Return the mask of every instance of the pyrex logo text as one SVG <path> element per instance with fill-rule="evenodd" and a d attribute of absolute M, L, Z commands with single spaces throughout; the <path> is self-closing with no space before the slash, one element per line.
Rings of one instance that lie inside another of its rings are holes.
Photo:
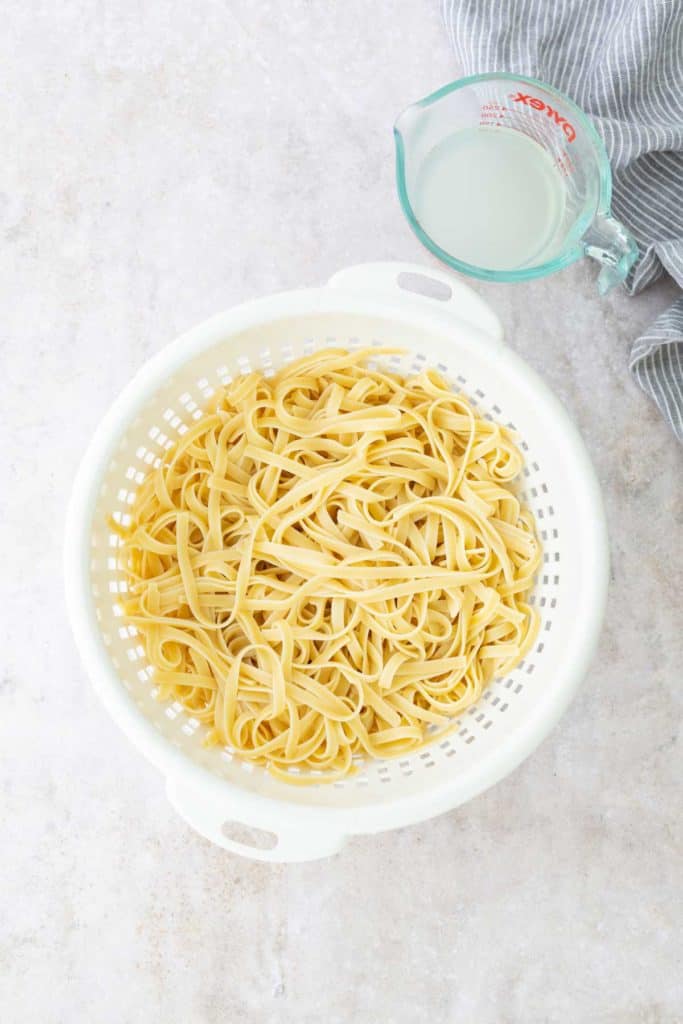
<path fill-rule="evenodd" d="M 550 106 L 543 101 L 536 97 L 519 92 L 515 95 L 511 95 L 512 102 L 521 102 L 539 111 L 545 110 L 548 116 L 552 118 L 562 129 L 569 143 L 575 140 L 576 134 L 573 125 L 569 122 Z"/>

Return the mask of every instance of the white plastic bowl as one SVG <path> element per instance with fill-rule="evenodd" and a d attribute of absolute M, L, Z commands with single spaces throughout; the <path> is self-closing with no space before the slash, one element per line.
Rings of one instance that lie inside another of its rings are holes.
<path fill-rule="evenodd" d="M 565 710 L 587 668 L 601 629 L 608 581 L 608 544 L 600 491 L 584 445 L 560 403 L 530 368 L 503 344 L 499 319 L 470 288 L 442 271 L 392 263 L 376 263 L 350 268 L 335 275 L 325 287 L 273 295 L 221 313 L 180 337 L 143 366 L 106 415 L 92 439 L 78 473 L 68 513 L 65 550 L 66 593 L 72 626 L 85 666 L 108 711 L 132 741 L 166 775 L 168 796 L 177 811 L 203 836 L 231 851 L 264 860 L 301 861 L 334 854 L 349 835 L 379 832 L 427 819 L 461 804 L 511 772 L 542 741 Z M 201 746 L 202 728 L 179 707 L 157 702 L 140 638 L 124 622 L 116 602 L 126 586 L 115 535 L 107 528 L 106 515 L 125 516 L 140 480 L 167 446 L 200 414 L 202 405 L 222 380 L 258 367 L 270 373 L 287 361 L 315 348 L 360 345 L 403 345 L 409 355 L 388 365 L 400 371 L 434 365 L 484 413 L 517 429 L 527 461 L 525 491 L 543 539 L 544 561 L 533 597 L 543 618 L 535 649 L 515 671 L 491 685 L 454 734 L 407 758 L 367 763 L 358 774 L 340 782 L 309 787 L 293 787 L 223 750 Z M 228 827 L 236 822 L 271 834 L 270 849 L 228 836 Z"/>

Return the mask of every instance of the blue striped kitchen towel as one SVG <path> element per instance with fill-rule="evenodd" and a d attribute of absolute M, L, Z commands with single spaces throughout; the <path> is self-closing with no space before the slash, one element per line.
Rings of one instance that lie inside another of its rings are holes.
<path fill-rule="evenodd" d="M 464 75 L 504 70 L 538 78 L 563 91 L 591 116 L 606 145 L 614 176 L 613 214 L 630 228 L 639 246 L 639 257 L 625 284 L 630 295 L 640 291 L 667 271 L 683 289 L 683 0 L 442 0 L 444 21 Z M 642 389 L 653 399 L 679 439 L 683 442 L 683 293 L 632 346 L 629 369 Z"/>

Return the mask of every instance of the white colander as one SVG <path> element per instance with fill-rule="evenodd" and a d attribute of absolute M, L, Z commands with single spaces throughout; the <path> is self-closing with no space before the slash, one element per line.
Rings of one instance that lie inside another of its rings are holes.
<path fill-rule="evenodd" d="M 222 313 L 183 335 L 144 366 L 107 413 L 88 448 L 75 483 L 68 516 L 65 557 L 67 599 L 76 640 L 95 687 L 114 719 L 142 752 L 166 774 L 169 801 L 194 829 L 222 847 L 260 860 L 305 861 L 334 853 L 351 834 L 374 833 L 423 820 L 459 805 L 507 775 L 540 743 L 561 715 L 580 682 L 597 641 L 603 615 L 608 575 L 608 546 L 600 492 L 582 441 L 559 403 L 523 361 L 504 346 L 498 318 L 470 288 L 444 272 L 400 264 L 378 263 L 350 268 L 335 275 L 325 287 L 275 295 Z M 399 372 L 435 366 L 485 414 L 517 430 L 526 459 L 525 496 L 535 514 L 545 553 L 534 596 L 542 617 L 539 641 L 518 669 L 493 684 L 461 718 L 459 730 L 409 757 L 363 764 L 356 776 L 334 783 L 294 788 L 236 757 L 228 750 L 202 747 L 202 726 L 179 706 L 156 702 L 151 672 L 136 630 L 124 623 L 116 600 L 127 590 L 116 537 L 105 524 L 109 513 L 124 520 L 139 483 L 163 453 L 190 425 L 215 387 L 256 367 L 269 374 L 288 361 L 322 346 L 405 346 L 407 356 L 385 360 Z M 234 839 L 235 823 L 248 827 L 249 839 Z"/>

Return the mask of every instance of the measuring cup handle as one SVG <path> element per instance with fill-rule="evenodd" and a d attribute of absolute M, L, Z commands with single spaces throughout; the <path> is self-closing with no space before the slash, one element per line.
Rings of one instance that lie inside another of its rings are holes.
<path fill-rule="evenodd" d="M 438 306 L 481 331 L 497 342 L 502 340 L 503 330 L 498 317 L 473 289 L 452 275 L 439 269 L 401 262 L 370 262 L 343 269 L 329 279 L 328 286 L 373 293 L 389 293 Z"/>
<path fill-rule="evenodd" d="M 616 285 L 624 281 L 638 256 L 638 245 L 623 225 L 609 214 L 598 215 L 584 236 L 583 241 L 584 252 L 602 265 L 598 280 L 598 288 L 601 295 L 605 294 Z"/>

